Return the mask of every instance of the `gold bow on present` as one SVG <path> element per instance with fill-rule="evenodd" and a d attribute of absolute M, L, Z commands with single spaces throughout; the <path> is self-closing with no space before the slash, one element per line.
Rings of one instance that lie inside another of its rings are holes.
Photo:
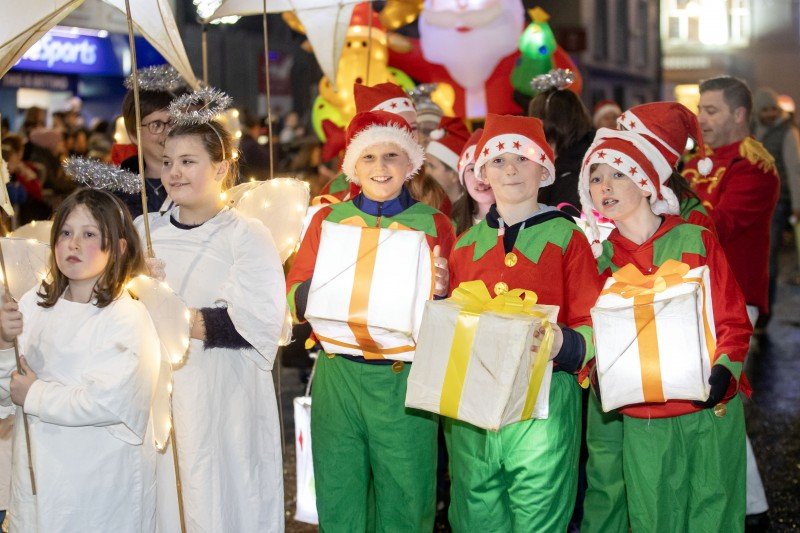
<path fill-rule="evenodd" d="M 473 343 L 481 313 L 489 311 L 508 314 L 533 316 L 541 319 L 541 324 L 546 330 L 532 369 L 525 401 L 520 420 L 531 419 L 553 343 L 553 330 L 545 314 L 534 310 L 538 297 L 533 291 L 516 289 L 492 298 L 484 282 L 478 280 L 462 283 L 454 290 L 450 300 L 461 307 L 457 320 L 440 399 L 440 414 L 453 418 L 457 418 Z"/>
<path fill-rule="evenodd" d="M 615 282 L 601 292 L 601 296 L 607 294 L 616 294 L 626 299 L 633 298 L 633 311 L 636 328 L 636 338 L 639 352 L 644 402 L 666 402 L 663 391 L 654 304 L 655 295 L 671 287 L 692 282 L 699 284 L 704 296 L 705 292 L 702 278 L 685 278 L 686 274 L 690 271 L 690 265 L 669 258 L 652 275 L 644 275 L 633 264 L 628 264 L 613 274 Z M 703 301 L 703 322 L 707 347 L 712 363 L 715 353 L 715 343 L 705 308 L 707 303 Z"/>

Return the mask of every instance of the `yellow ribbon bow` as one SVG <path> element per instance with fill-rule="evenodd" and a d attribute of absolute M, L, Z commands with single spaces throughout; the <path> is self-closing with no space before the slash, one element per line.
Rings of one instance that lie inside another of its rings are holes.
<path fill-rule="evenodd" d="M 440 399 L 440 414 L 453 418 L 458 418 L 458 411 L 463 391 L 473 343 L 481 313 L 490 311 L 509 314 L 534 316 L 540 319 L 545 331 L 536 359 L 531 370 L 528 389 L 520 420 L 531 419 L 552 347 L 553 339 L 553 330 L 545 314 L 534 310 L 538 297 L 533 291 L 516 289 L 492 298 L 484 282 L 478 280 L 461 283 L 453 292 L 450 300 L 461 307 L 457 320 Z"/>

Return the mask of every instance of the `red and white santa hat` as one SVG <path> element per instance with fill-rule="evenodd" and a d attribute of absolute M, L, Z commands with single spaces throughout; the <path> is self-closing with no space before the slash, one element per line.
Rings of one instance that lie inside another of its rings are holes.
<path fill-rule="evenodd" d="M 406 179 L 410 179 L 422 166 L 424 161 L 424 153 L 422 147 L 416 142 L 409 124 L 399 115 L 382 111 L 360 112 L 353 118 L 347 129 L 345 154 L 342 164 L 342 170 L 350 181 L 360 185 L 360 183 L 355 171 L 356 163 L 364 150 L 376 144 L 383 143 L 393 143 L 399 146 L 408 156 L 412 164 L 412 170 L 407 174 Z"/>
<path fill-rule="evenodd" d="M 476 148 L 475 163 L 475 175 L 480 177 L 480 170 L 488 161 L 506 152 L 521 155 L 541 165 L 544 169 L 540 187 L 552 184 L 555 180 L 554 157 L 552 149 L 546 140 L 541 119 L 530 117 L 488 114 L 484 127 L 484 131 Z"/>
<path fill-rule="evenodd" d="M 361 84 L 354 84 L 354 94 L 355 104 L 357 112 L 376 111 L 384 111 L 392 113 L 397 113 L 409 111 L 416 111 L 412 100 L 401 87 L 395 84 L 386 82 L 371 87 Z"/>
<path fill-rule="evenodd" d="M 690 136 L 698 144 L 698 154 L 706 154 L 702 133 L 696 115 L 683 105 L 676 102 L 655 102 L 632 107 L 618 117 L 617 122 L 620 129 L 636 132 L 647 136 L 653 140 L 671 166 L 675 166 L 686 148 L 687 141 Z M 712 171 L 713 164 L 710 158 L 705 157 L 698 162 L 698 169 L 701 174 L 706 176 Z"/>
<path fill-rule="evenodd" d="M 656 214 L 676 214 L 680 212 L 679 200 L 666 183 L 672 175 L 673 168 L 653 139 L 639 133 L 601 128 L 596 134 L 594 141 L 585 155 L 579 179 L 578 189 L 583 211 L 592 231 L 592 249 L 596 257 L 602 252 L 598 230 L 593 212 L 595 208 L 590 194 L 590 181 L 591 167 L 596 164 L 606 164 L 627 176 L 642 189 L 650 193 L 649 200 L 652 211 Z"/>
<path fill-rule="evenodd" d="M 460 154 L 470 135 L 466 125 L 462 119 L 458 117 L 442 117 L 439 123 L 439 127 L 430 133 L 431 140 L 426 148 L 426 153 L 438 159 L 452 170 L 457 172 Z"/>
<path fill-rule="evenodd" d="M 482 128 L 477 128 L 472 134 L 465 144 L 460 155 L 458 163 L 458 169 L 459 179 L 462 185 L 466 184 L 464 178 L 466 167 L 470 164 L 475 162 L 475 152 L 479 141 L 484 131 Z"/>
<path fill-rule="evenodd" d="M 612 100 L 606 99 L 598 102 L 595 106 L 593 111 L 592 120 L 593 125 L 597 127 L 599 119 L 605 114 L 610 112 L 614 112 L 619 115 L 623 112 L 619 104 Z"/>

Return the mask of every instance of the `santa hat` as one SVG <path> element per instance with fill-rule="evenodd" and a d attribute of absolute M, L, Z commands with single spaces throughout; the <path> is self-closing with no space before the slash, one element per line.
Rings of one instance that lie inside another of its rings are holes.
<path fill-rule="evenodd" d="M 356 110 L 358 113 L 370 111 L 384 111 L 392 113 L 398 113 L 406 111 L 416 111 L 413 101 L 411 99 L 400 86 L 387 82 L 370 87 L 360 84 L 354 84 L 354 95 Z"/>
<path fill-rule="evenodd" d="M 623 131 L 601 128 L 597 133 L 594 141 L 585 155 L 579 179 L 578 190 L 583 210 L 592 232 L 591 244 L 594 255 L 598 257 L 602 252 L 597 225 L 593 211 L 595 207 L 592 201 L 590 191 L 590 174 L 592 165 L 604 163 L 626 175 L 642 189 L 650 193 L 649 201 L 653 212 L 657 214 L 669 213 L 677 215 L 680 211 L 679 200 L 666 184 L 673 172 L 673 168 L 656 145 L 658 143 L 647 136 L 629 131 Z"/>
<path fill-rule="evenodd" d="M 472 134 L 465 144 L 460 156 L 458 164 L 458 168 L 459 180 L 463 186 L 465 182 L 464 174 L 467 166 L 471 163 L 475 163 L 475 150 L 484 130 L 482 128 L 478 128 Z"/>
<path fill-rule="evenodd" d="M 633 107 L 619 116 L 617 122 L 620 129 L 631 131 L 645 135 L 655 141 L 655 145 L 661 152 L 670 165 L 674 168 L 684 151 L 689 137 L 693 138 L 699 147 L 698 153 L 705 156 L 706 152 L 701 129 L 696 115 L 683 105 L 676 102 L 654 102 Z M 713 164 L 710 158 L 704 157 L 698 163 L 698 170 L 704 177 L 711 172 Z"/>
<path fill-rule="evenodd" d="M 426 149 L 426 153 L 437 158 L 452 170 L 458 171 L 458 167 L 459 157 L 464 145 L 470 136 L 469 132 L 463 120 L 458 117 L 444 117 L 440 120 L 439 127 L 430 133 L 430 141 Z"/>
<path fill-rule="evenodd" d="M 475 163 L 475 175 L 480 177 L 480 170 L 488 161 L 506 152 L 523 156 L 539 164 L 545 168 L 540 185 L 542 187 L 552 184 L 555 180 L 554 157 L 552 149 L 547 142 L 541 120 L 531 117 L 489 114 L 484 125 L 484 131 L 476 148 Z"/>
<path fill-rule="evenodd" d="M 356 163 L 364 150 L 376 144 L 383 143 L 393 143 L 399 146 L 408 156 L 412 164 L 412 169 L 405 178 L 408 179 L 420 169 L 424 161 L 424 151 L 414 138 L 410 126 L 403 118 L 395 114 L 382 111 L 359 112 L 349 124 L 346 134 L 346 149 L 342 166 L 342 170 L 350 181 L 360 184 L 355 171 Z"/>
<path fill-rule="evenodd" d="M 597 124 L 600 118 L 607 113 L 614 112 L 618 115 L 622 113 L 622 109 L 615 101 L 606 99 L 600 101 L 595 105 L 592 117 L 593 126 L 597 127 Z"/>
<path fill-rule="evenodd" d="M 366 39 L 371 33 L 371 38 L 377 38 L 386 44 L 387 38 L 386 30 L 381 22 L 378 13 L 372 9 L 372 2 L 363 2 L 356 5 L 353 10 L 349 27 L 347 33 L 347 38 L 358 37 Z M 370 17 L 372 20 L 370 24 Z"/>

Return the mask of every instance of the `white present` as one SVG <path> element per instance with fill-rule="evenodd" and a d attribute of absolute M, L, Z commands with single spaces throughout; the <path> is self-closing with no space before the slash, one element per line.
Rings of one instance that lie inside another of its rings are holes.
<path fill-rule="evenodd" d="M 535 305 L 535 294 L 529 291 L 511 291 L 492 300 L 482 281 L 461 284 L 450 299 L 427 302 L 417 346 L 417 353 L 408 378 L 405 406 L 421 409 L 464 421 L 481 428 L 495 431 L 506 425 L 533 418 L 547 418 L 549 413 L 549 393 L 553 364 L 549 359 L 552 331 L 550 324 L 557 322 L 558 306 Z M 535 339 L 533 333 L 541 325 L 547 332 L 542 340 Z M 523 307 L 520 297 L 524 292 L 527 302 Z M 540 346 L 537 352 L 531 352 L 531 345 Z M 476 297 L 465 296 L 463 290 Z"/>
<path fill-rule="evenodd" d="M 652 275 L 643 275 L 632 264 L 620 269 L 608 280 L 592 311 L 597 367 L 602 407 L 606 411 L 630 405 L 671 400 L 706 400 L 710 390 L 708 382 L 716 341 L 708 267 L 690 269 L 688 265 L 670 259 Z"/>
<path fill-rule="evenodd" d="M 296 507 L 295 520 L 312 524 L 318 524 L 318 515 L 316 505 L 315 480 L 312 455 L 311 420 L 311 396 L 303 396 L 294 398 L 293 402 L 294 410 L 296 457 Z"/>
<path fill-rule="evenodd" d="M 321 229 L 321 238 L 305 315 L 326 352 L 356 355 L 374 359 L 382 358 L 412 362 L 425 302 L 432 296 L 434 275 L 432 255 L 423 232 L 404 229 L 389 229 L 369 228 L 323 221 Z"/>

